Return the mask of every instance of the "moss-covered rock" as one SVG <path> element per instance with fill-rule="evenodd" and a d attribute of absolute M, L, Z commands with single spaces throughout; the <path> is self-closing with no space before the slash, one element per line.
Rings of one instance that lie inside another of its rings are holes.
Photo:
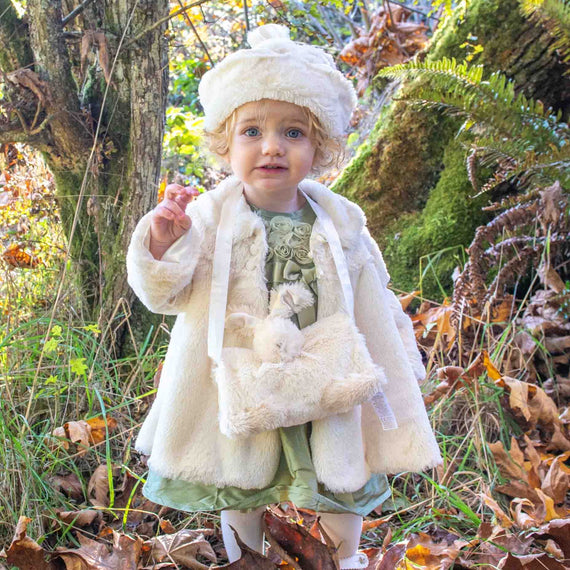
<path fill-rule="evenodd" d="M 486 196 L 473 197 L 474 191 L 467 177 L 464 161 L 465 150 L 455 141 L 445 149 L 443 161 L 444 168 L 437 184 L 431 193 L 423 211 L 403 216 L 389 227 L 391 235 L 386 237 L 384 245 L 384 255 L 394 283 L 404 290 L 412 290 L 419 286 L 424 296 L 428 298 L 439 298 L 451 294 L 452 288 L 451 276 L 455 267 L 462 264 L 465 259 L 465 249 L 471 242 L 475 229 L 489 220 L 489 215 L 481 210 L 486 201 Z"/>

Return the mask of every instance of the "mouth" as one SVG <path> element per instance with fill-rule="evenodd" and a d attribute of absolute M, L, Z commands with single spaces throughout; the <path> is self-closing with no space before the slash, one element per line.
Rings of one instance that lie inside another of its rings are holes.
<path fill-rule="evenodd" d="M 258 170 L 260 170 L 264 172 L 281 172 L 287 170 L 287 168 L 283 166 L 279 165 L 275 165 L 269 164 L 258 167 Z"/>

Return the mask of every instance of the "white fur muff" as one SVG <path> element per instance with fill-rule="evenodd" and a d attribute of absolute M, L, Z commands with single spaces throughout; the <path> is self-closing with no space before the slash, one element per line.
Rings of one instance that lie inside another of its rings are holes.
<path fill-rule="evenodd" d="M 228 330 L 239 330 L 240 335 L 250 335 L 252 348 L 230 347 L 223 348 L 221 361 L 214 371 L 214 377 L 219 389 L 219 417 L 220 431 L 229 437 L 243 437 L 272 429 L 300 424 L 345 412 L 374 396 L 386 381 L 383 370 L 372 361 L 364 340 L 350 317 L 345 312 L 338 312 L 299 330 L 289 317 L 313 303 L 312 293 L 300 282 L 282 285 L 272 292 L 269 316 L 262 319 L 243 313 L 232 313 L 225 319 Z"/>

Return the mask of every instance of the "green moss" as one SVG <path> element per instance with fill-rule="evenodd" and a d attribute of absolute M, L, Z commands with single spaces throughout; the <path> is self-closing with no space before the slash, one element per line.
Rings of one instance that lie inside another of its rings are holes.
<path fill-rule="evenodd" d="M 382 241 L 387 226 L 402 215 L 422 208 L 428 197 L 430 189 L 435 183 L 442 165 L 441 161 L 445 142 L 457 128 L 456 123 L 444 118 L 436 111 L 418 111 L 400 101 L 384 108 L 371 135 L 334 185 L 333 190 L 358 203 L 366 213 L 368 225 L 375 238 Z"/>
<path fill-rule="evenodd" d="M 384 256 L 395 287 L 404 290 L 413 290 L 421 286 L 423 295 L 429 298 L 440 299 L 452 291 L 452 270 L 464 261 L 464 250 L 471 242 L 475 229 L 488 221 L 489 215 L 481 210 L 487 199 L 484 195 L 472 199 L 473 189 L 467 177 L 465 165 L 465 150 L 455 141 L 446 148 L 443 161 L 444 169 L 422 212 L 407 215 L 390 225 L 391 239 L 387 240 L 384 247 Z M 420 264 L 425 271 L 423 277 L 420 272 Z"/>
<path fill-rule="evenodd" d="M 494 69 L 503 68 L 506 60 L 512 53 L 518 37 L 525 26 L 523 17 L 520 12 L 518 0 L 475 0 L 465 4 L 438 28 L 432 39 L 432 45 L 427 56 L 427 60 L 436 60 L 445 57 L 455 57 L 459 59 L 463 59 L 462 55 L 467 55 L 466 48 L 459 47 L 466 41 L 484 46 L 484 50 L 479 54 L 474 62 L 481 63 Z"/>

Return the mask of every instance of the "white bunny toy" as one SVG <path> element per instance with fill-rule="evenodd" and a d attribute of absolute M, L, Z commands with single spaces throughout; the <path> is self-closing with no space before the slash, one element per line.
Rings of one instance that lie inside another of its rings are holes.
<path fill-rule="evenodd" d="M 373 363 L 364 340 L 351 318 L 344 312 L 340 311 L 300 330 L 290 319 L 293 314 L 314 303 L 311 291 L 301 282 L 281 285 L 271 293 L 269 315 L 262 319 L 243 313 L 232 313 L 226 319 L 226 329 L 252 338 L 251 348 L 235 347 L 223 347 L 220 364 L 214 368 L 213 375 L 218 387 L 219 423 L 221 432 L 229 437 L 244 437 L 263 431 L 300 424 L 345 412 L 377 395 L 385 381 L 383 370 Z"/>
<path fill-rule="evenodd" d="M 226 318 L 226 327 L 230 330 L 240 329 L 241 334 L 248 333 L 253 335 L 253 349 L 263 362 L 270 363 L 288 362 L 301 354 L 305 338 L 301 331 L 293 322 L 290 317 L 301 310 L 314 304 L 314 299 L 310 290 L 301 282 L 297 281 L 290 284 L 285 283 L 271 291 L 270 304 L 270 312 L 267 318 L 260 319 L 244 313 L 233 313 Z"/>

